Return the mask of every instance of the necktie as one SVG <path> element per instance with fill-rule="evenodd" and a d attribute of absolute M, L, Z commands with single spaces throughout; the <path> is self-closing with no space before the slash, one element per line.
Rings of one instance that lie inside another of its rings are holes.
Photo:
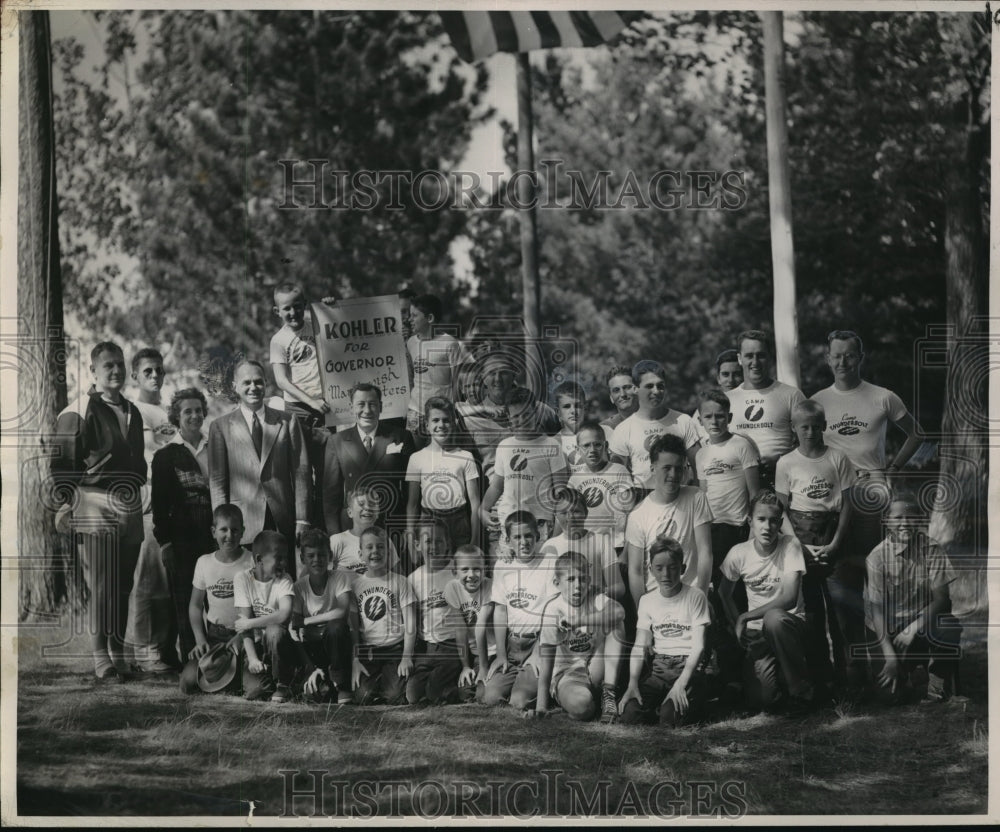
<path fill-rule="evenodd" d="M 254 413 L 252 417 L 252 429 L 251 431 L 252 439 L 258 459 L 261 457 L 262 447 L 262 427 L 256 413 Z"/>
<path fill-rule="evenodd" d="M 370 454 L 373 446 L 373 439 L 370 434 L 366 434 L 363 439 L 363 443 L 367 452 Z"/>

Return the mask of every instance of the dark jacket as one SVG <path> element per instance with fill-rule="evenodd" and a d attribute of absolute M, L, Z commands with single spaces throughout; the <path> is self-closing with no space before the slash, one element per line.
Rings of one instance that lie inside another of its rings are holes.
<path fill-rule="evenodd" d="M 151 498 L 154 537 L 161 546 L 170 543 L 180 545 L 186 553 L 205 554 L 214 551 L 216 547 L 211 532 L 213 518 L 209 484 L 196 459 L 185 445 L 171 442 L 158 450 L 153 457 L 151 479 L 152 489 Z"/>

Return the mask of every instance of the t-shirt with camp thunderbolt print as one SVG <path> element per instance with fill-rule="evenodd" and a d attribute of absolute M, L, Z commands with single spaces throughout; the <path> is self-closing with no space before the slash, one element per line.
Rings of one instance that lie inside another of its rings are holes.
<path fill-rule="evenodd" d="M 478 650 L 475 638 L 475 628 L 483 608 L 491 603 L 492 593 L 492 579 L 484 578 L 475 593 L 470 593 L 458 578 L 453 578 L 445 588 L 445 600 L 462 618 L 467 626 L 470 646 L 472 654 L 478 656 Z M 487 625 L 487 649 L 489 654 L 495 653 L 495 637 L 493 627 Z"/>
<path fill-rule="evenodd" d="M 605 642 L 609 633 L 616 633 L 620 641 L 624 641 L 624 609 L 618 602 L 601 593 L 595 593 L 581 608 L 572 607 L 560 593 L 549 601 L 543 613 L 543 624 L 538 644 L 556 645 L 552 677 L 554 683 L 562 672 L 573 667 L 587 668 L 592 658 L 603 660 Z M 601 614 L 600 624 L 581 627 L 573 625 L 574 618 Z M 539 649 L 537 643 L 530 662 L 536 667 L 539 663 Z"/>
<path fill-rule="evenodd" d="M 219 560 L 216 552 L 200 556 L 196 562 L 192 583 L 193 588 L 205 591 L 207 603 L 207 621 L 233 630 L 236 618 L 234 599 L 234 579 L 237 574 L 243 573 L 254 566 L 252 554 L 244 548 L 239 558 L 230 564 Z"/>
<path fill-rule="evenodd" d="M 621 548 L 624 544 L 624 534 L 627 517 L 632 508 L 635 496 L 633 477 L 623 465 L 611 462 L 600 471 L 591 473 L 585 466 L 572 471 L 567 485 L 583 495 L 588 505 L 588 516 L 584 524 L 586 529 L 601 537 L 610 538 L 613 548 Z"/>
<path fill-rule="evenodd" d="M 732 417 L 730 428 L 733 433 L 745 434 L 755 442 L 764 463 L 774 464 L 779 457 L 795 447 L 795 438 L 791 427 L 790 414 L 795 404 L 805 400 L 805 396 L 796 388 L 775 380 L 769 387 L 758 390 L 745 389 L 742 385 L 726 392 L 730 400 Z"/>
<path fill-rule="evenodd" d="M 234 579 L 234 607 L 239 608 L 243 607 L 252 609 L 253 617 L 257 618 L 272 614 L 279 609 L 280 600 L 284 597 L 290 597 L 290 606 L 294 598 L 294 585 L 292 579 L 286 575 L 275 576 L 268 581 L 257 581 L 252 568 L 236 575 Z M 262 629 L 253 629 L 253 636 L 256 641 L 262 641 L 264 633 Z"/>
<path fill-rule="evenodd" d="M 548 600 L 558 591 L 552 583 L 553 572 L 552 565 L 544 559 L 530 565 L 523 565 L 516 561 L 498 570 L 494 575 L 491 600 L 496 604 L 506 606 L 508 631 L 516 635 L 536 634 L 540 631 L 543 610 Z"/>
<path fill-rule="evenodd" d="M 530 512 L 538 519 L 553 519 L 553 499 L 549 496 L 553 483 L 553 475 L 565 470 L 567 466 L 558 438 L 546 436 L 540 436 L 532 439 L 523 440 L 512 437 L 501 441 L 497 448 L 494 464 L 494 476 L 503 477 L 504 491 L 497 503 L 498 519 L 502 525 L 509 514 L 521 510 Z"/>
<path fill-rule="evenodd" d="M 650 483 L 651 469 L 649 457 L 649 447 L 658 436 L 666 434 L 675 435 L 683 439 L 685 448 L 689 449 L 699 444 L 700 438 L 695 421 L 687 415 L 670 408 L 664 416 L 656 420 L 651 420 L 640 417 L 637 413 L 628 417 L 615 428 L 610 446 L 611 452 L 629 460 L 630 468 L 636 483 L 646 488 L 653 487 Z"/>
<path fill-rule="evenodd" d="M 797 449 L 781 457 L 777 464 L 775 476 L 775 490 L 780 494 L 787 494 L 789 498 L 789 508 L 801 511 L 836 512 L 842 508 L 842 491 L 853 485 L 855 478 L 854 468 L 845 455 L 832 448 L 826 448 L 823 454 L 816 458 L 806 457 Z"/>
<path fill-rule="evenodd" d="M 401 643 L 405 635 L 403 609 L 408 606 L 417 603 L 417 599 L 407 578 L 391 571 L 380 578 L 366 574 L 358 575 L 353 586 L 359 614 L 362 644 L 371 647 L 386 647 Z"/>
<path fill-rule="evenodd" d="M 733 434 L 726 441 L 715 444 L 708 442 L 700 448 L 697 454 L 697 466 L 700 482 L 705 491 L 715 523 L 725 523 L 739 526 L 747 521 L 749 510 L 749 496 L 745 470 L 760 465 L 757 451 L 750 439 L 741 435 Z"/>
<path fill-rule="evenodd" d="M 774 551 L 765 557 L 759 554 L 753 540 L 737 544 L 729 552 L 720 568 L 722 575 L 734 583 L 743 579 L 748 599 L 748 610 L 752 611 L 772 601 L 778 592 L 784 576 L 805 573 L 805 564 L 801 545 L 795 536 L 780 534 Z M 800 617 L 804 617 L 804 606 L 800 583 L 798 598 L 790 613 Z M 763 619 L 747 620 L 747 629 L 761 630 Z"/>
<path fill-rule="evenodd" d="M 270 342 L 269 359 L 271 364 L 284 364 L 288 366 L 290 380 L 306 394 L 317 399 L 322 398 L 323 392 L 315 341 L 315 337 L 310 318 L 307 316 L 300 330 L 294 330 L 285 325 L 275 333 Z M 282 394 L 285 401 L 298 401 L 287 391 Z"/>
<path fill-rule="evenodd" d="M 827 427 L 824 437 L 827 446 L 842 451 L 859 471 L 877 471 L 885 468 L 885 442 L 887 421 L 900 421 L 908 412 L 900 397 L 888 389 L 862 381 L 855 389 L 843 391 L 831 386 L 814 394 L 812 399 L 822 405 L 825 411 Z"/>
<path fill-rule="evenodd" d="M 680 592 L 671 597 L 664 597 L 658 588 L 642 596 L 638 605 L 636 631 L 645 629 L 651 631 L 653 651 L 658 655 L 671 656 L 688 656 L 692 653 L 694 628 L 708 624 L 710 620 L 707 598 L 700 589 L 682 584 Z"/>
<path fill-rule="evenodd" d="M 427 643 L 439 643 L 455 639 L 455 616 L 445 597 L 445 589 L 455 576 L 450 565 L 446 568 L 432 572 L 427 564 L 423 564 L 411 573 L 408 579 L 419 605 L 419 636 Z"/>
<path fill-rule="evenodd" d="M 685 570 L 681 578 L 685 584 L 693 586 L 697 584 L 697 570 L 691 565 L 696 562 L 697 552 L 695 530 L 699 525 L 712 523 L 712 516 L 705 493 L 692 486 L 682 486 L 677 497 L 673 502 L 666 504 L 654 501 L 652 494 L 646 497 L 628 518 L 625 537 L 627 543 L 643 550 L 643 572 L 646 576 L 646 590 L 654 590 L 659 586 L 649 572 L 649 548 L 659 535 L 666 535 L 678 541 L 683 548 Z"/>

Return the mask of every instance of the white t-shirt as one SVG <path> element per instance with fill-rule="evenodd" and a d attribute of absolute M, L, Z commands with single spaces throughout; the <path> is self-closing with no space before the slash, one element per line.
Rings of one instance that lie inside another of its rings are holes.
<path fill-rule="evenodd" d="M 271 364 L 283 364 L 288 365 L 290 380 L 306 394 L 317 399 L 322 399 L 323 392 L 318 359 L 315 342 L 315 336 L 309 316 L 307 315 L 301 328 L 296 332 L 284 324 L 272 337 L 270 342 L 269 359 Z M 298 401 L 287 392 L 283 392 L 284 401 Z"/>
<path fill-rule="evenodd" d="M 236 575 L 234 579 L 234 604 L 235 608 L 248 607 L 253 611 L 252 617 L 258 618 L 277 612 L 281 598 L 294 596 L 294 586 L 291 578 L 285 574 L 265 582 L 260 582 L 254 577 L 252 568 Z M 263 639 L 263 631 L 255 628 L 253 635 L 256 642 Z"/>
<path fill-rule="evenodd" d="M 672 597 L 664 597 L 658 588 L 640 597 L 637 612 L 637 630 L 651 630 L 653 651 L 658 655 L 671 656 L 689 656 L 692 651 L 693 631 L 695 627 L 708 624 L 710 620 L 708 603 L 705 594 L 699 589 L 682 584 L 680 592 Z"/>
<path fill-rule="evenodd" d="M 162 406 L 143 402 L 138 400 L 130 400 L 140 412 L 143 423 L 144 455 L 148 466 L 151 466 L 152 458 L 156 451 L 172 440 L 178 431 L 176 427 L 170 423 L 168 413 Z"/>
<path fill-rule="evenodd" d="M 494 465 L 494 476 L 502 476 L 504 483 L 504 492 L 496 504 L 499 521 L 502 525 L 509 514 L 519 510 L 529 511 L 538 519 L 552 520 L 554 513 L 550 493 L 554 475 L 566 469 L 567 465 L 558 439 L 547 436 L 540 436 L 533 439 L 523 440 L 512 437 L 502 440 L 497 447 Z"/>
<path fill-rule="evenodd" d="M 624 640 L 624 609 L 618 602 L 601 593 L 595 593 L 579 608 L 571 606 L 561 594 L 550 599 L 543 612 L 543 620 L 540 638 L 533 652 L 532 663 L 538 665 L 539 644 L 556 645 L 553 669 L 553 681 L 564 671 L 574 667 L 587 668 L 595 654 L 602 660 L 605 642 L 608 635 L 613 632 L 618 633 L 619 639 Z M 604 612 L 600 625 L 579 627 L 572 624 L 575 617 Z M 570 623 L 569 628 L 560 628 L 561 621 Z"/>
<path fill-rule="evenodd" d="M 234 598 L 234 582 L 236 575 L 244 573 L 254 565 L 253 557 L 250 551 L 243 549 L 239 558 L 231 563 L 224 563 L 217 558 L 217 552 L 200 556 L 196 562 L 192 583 L 193 588 L 205 591 L 207 602 L 206 618 L 208 622 L 233 629 L 236 618 Z"/>
<path fill-rule="evenodd" d="M 649 548 L 659 535 L 666 535 L 678 541 L 683 548 L 685 570 L 682 576 L 683 583 L 697 587 L 697 569 L 690 567 L 697 557 L 695 530 L 697 526 L 712 522 L 712 516 L 706 496 L 701 490 L 692 486 L 681 486 L 678 496 L 672 503 L 665 504 L 654 502 L 651 495 L 646 497 L 629 517 L 626 529 L 626 542 L 643 550 L 643 571 L 646 576 L 646 590 L 658 589 L 658 584 L 649 572 Z"/>
<path fill-rule="evenodd" d="M 849 391 L 840 391 L 833 385 L 814 394 L 812 399 L 821 404 L 825 410 L 827 426 L 824 438 L 827 445 L 844 453 L 858 471 L 882 470 L 886 467 L 885 452 L 886 429 L 888 421 L 899 422 L 908 412 L 900 396 L 885 388 L 862 381 L 859 386 Z"/>
<path fill-rule="evenodd" d="M 801 391 L 796 388 L 775 380 L 769 387 L 758 390 L 744 389 L 742 384 L 727 392 L 731 404 L 732 418 L 730 426 L 732 432 L 745 434 L 754 441 L 764 462 L 773 464 L 779 457 L 795 447 L 795 439 L 791 426 L 790 415 L 794 405 L 806 399 Z"/>
<path fill-rule="evenodd" d="M 617 563 L 617 557 L 607 538 L 590 532 L 575 540 L 570 540 L 565 532 L 549 539 L 542 545 L 541 552 L 546 557 L 550 569 L 554 570 L 559 557 L 569 551 L 578 552 L 586 558 L 590 566 L 591 583 L 600 592 L 606 592 L 605 576 L 609 566 Z"/>
<path fill-rule="evenodd" d="M 737 544 L 730 550 L 720 568 L 723 576 L 734 582 L 743 579 L 748 600 L 748 610 L 752 611 L 772 601 L 779 591 L 783 575 L 805 574 L 805 563 L 801 545 L 794 536 L 781 534 L 775 549 L 769 556 L 761 556 L 757 551 L 753 540 Z M 799 596 L 794 607 L 788 612 L 799 617 L 804 617 L 804 606 L 800 582 Z M 757 630 L 762 629 L 762 619 L 747 621 L 747 628 Z"/>
<path fill-rule="evenodd" d="M 842 504 L 842 490 L 849 488 L 855 481 L 855 470 L 846 456 L 837 450 L 828 447 L 819 458 L 805 457 L 798 448 L 778 459 L 775 476 L 775 490 L 780 494 L 789 494 L 789 508 L 802 511 L 833 512 L 840 511 Z"/>
<path fill-rule="evenodd" d="M 740 526 L 747 520 L 749 512 L 749 496 L 744 469 L 759 466 L 759 461 L 754 444 L 743 435 L 734 434 L 724 442 L 716 444 L 709 443 L 702 446 L 697 453 L 697 466 L 699 474 L 699 482 L 705 491 L 713 517 L 713 522 Z"/>
<path fill-rule="evenodd" d="M 330 536 L 331 562 L 334 568 L 363 575 L 367 570 L 367 565 L 360 555 L 360 536 L 355 534 L 350 529 Z M 399 564 L 398 552 L 390 538 L 388 545 L 390 556 L 390 569 L 395 569 Z"/>
<path fill-rule="evenodd" d="M 592 472 L 584 466 L 572 471 L 567 485 L 584 495 L 589 511 L 584 527 L 601 537 L 610 538 L 613 547 L 620 548 L 624 545 L 624 534 L 627 517 L 633 506 L 635 495 L 633 477 L 621 463 L 609 463 L 602 471 Z"/>
<path fill-rule="evenodd" d="M 308 574 L 294 583 L 293 614 L 300 614 L 304 617 L 309 617 L 332 611 L 341 607 L 340 596 L 351 591 L 353 580 L 353 574 L 334 569 L 328 576 L 324 590 L 320 595 L 315 594 L 311 587 Z M 348 599 L 344 601 L 349 603 Z"/>
<path fill-rule="evenodd" d="M 640 417 L 637 412 L 628 417 L 615 428 L 610 445 L 611 452 L 629 460 L 631 471 L 637 483 L 647 488 L 651 488 L 650 479 L 651 469 L 649 457 L 649 447 L 657 437 L 666 434 L 672 434 L 682 438 L 687 449 L 697 446 L 700 440 L 696 424 L 689 416 L 670 408 L 663 417 L 657 420 L 650 420 Z"/>
<path fill-rule="evenodd" d="M 454 612 L 445 599 L 445 588 L 456 578 L 450 564 L 447 568 L 432 572 L 427 564 L 423 564 L 411 573 L 408 579 L 419 605 L 419 635 L 426 643 L 439 643 L 455 639 L 455 621 Z"/>
<path fill-rule="evenodd" d="M 434 443 L 410 456 L 406 473 L 406 481 L 420 483 L 422 508 L 434 511 L 449 511 L 469 503 L 466 483 L 478 479 L 478 472 L 470 451 L 458 449 L 441 451 Z"/>
<path fill-rule="evenodd" d="M 453 401 L 455 397 L 453 389 L 454 372 L 463 362 L 465 354 L 461 343 L 451 335 L 443 333 L 430 338 L 421 340 L 415 335 L 411 336 L 406 343 L 413 367 L 413 387 L 408 405 L 409 409 L 423 415 L 426 401 L 435 396 L 441 396 Z"/>
<path fill-rule="evenodd" d="M 357 577 L 354 584 L 354 593 L 357 600 L 361 631 L 361 641 L 365 646 L 380 647 L 391 646 L 402 641 L 405 635 L 403 609 L 417 601 L 410 584 L 406 578 L 396 573 L 390 572 L 378 578 L 364 574 Z"/>
<path fill-rule="evenodd" d="M 468 634 L 471 651 L 473 655 L 478 656 L 478 648 L 476 644 L 475 631 L 479 616 L 485 606 L 491 604 L 492 592 L 492 578 L 483 578 L 482 582 L 475 593 L 470 593 L 458 578 L 453 578 L 446 587 L 444 595 L 446 601 L 463 619 L 468 629 Z M 488 654 L 495 654 L 495 636 L 493 628 L 489 626 L 486 633 Z"/>
<path fill-rule="evenodd" d="M 498 569 L 493 578 L 492 602 L 507 607 L 508 631 L 518 635 L 540 632 L 543 611 L 546 603 L 557 591 L 552 582 L 553 571 L 550 563 L 544 559 L 529 566 L 515 562 L 508 566 Z"/>

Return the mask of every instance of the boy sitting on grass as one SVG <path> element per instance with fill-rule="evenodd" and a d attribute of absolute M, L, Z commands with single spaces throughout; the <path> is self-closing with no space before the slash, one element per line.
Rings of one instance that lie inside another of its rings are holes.
<path fill-rule="evenodd" d="M 650 546 L 650 571 L 658 587 L 640 598 L 635 642 L 631 653 L 629 682 L 620 702 L 621 719 L 624 724 L 654 723 L 672 728 L 695 719 L 702 703 L 702 685 L 698 669 L 704 651 L 706 629 L 710 621 L 707 598 L 701 590 L 683 583 L 684 553 L 680 544 L 672 538 L 660 536 Z M 646 651 L 652 646 L 653 660 L 647 664 Z"/>
<path fill-rule="evenodd" d="M 389 571 L 387 533 L 379 527 L 370 526 L 360 533 L 361 554 L 366 566 L 366 571 L 355 578 L 353 590 L 360 619 L 360 642 L 352 673 L 355 704 L 368 705 L 383 702 L 390 705 L 406 704 L 406 682 L 413 669 L 413 659 L 417 633 L 416 610 L 417 600 L 406 577 Z"/>
<path fill-rule="evenodd" d="M 325 533 L 316 529 L 309 529 L 301 535 L 300 556 L 307 573 L 295 583 L 292 611 L 291 636 L 296 645 L 300 664 L 305 670 L 304 694 L 318 702 L 334 700 L 343 705 L 352 700 L 350 680 L 358 629 L 357 612 L 351 610 L 351 585 L 354 574 L 335 569 L 331 571 L 329 543 Z"/>
<path fill-rule="evenodd" d="M 890 703 L 898 703 L 912 686 L 912 671 L 919 665 L 926 665 L 928 681 L 924 702 L 940 702 L 953 694 L 961 651 L 960 645 L 961 625 L 952 613 L 949 586 L 957 576 L 941 546 L 927 535 L 928 518 L 914 494 L 897 491 L 891 498 L 885 517 L 887 536 L 868 556 L 865 601 L 867 623 L 874 635 L 878 647 L 869 647 L 871 675 L 877 684 L 877 697 Z"/>
<path fill-rule="evenodd" d="M 195 643 L 180 677 L 182 693 L 191 694 L 201 691 L 198 682 L 198 662 L 215 644 L 228 642 L 236 635 L 235 624 L 237 614 L 234 602 L 234 583 L 236 576 L 253 568 L 254 560 L 250 552 L 240 544 L 244 530 L 242 513 L 236 505 L 224 504 L 217 507 L 213 513 L 212 534 L 218 546 L 217 551 L 200 556 L 195 565 L 188 613 Z"/>
<path fill-rule="evenodd" d="M 236 575 L 234 582 L 234 601 L 236 612 L 235 631 L 244 634 L 243 643 L 245 658 L 243 677 L 244 697 L 251 700 L 270 700 L 274 702 L 285 702 L 291 698 L 290 684 L 296 669 L 296 655 L 287 627 L 291 615 L 294 590 L 292 580 L 286 574 L 288 545 L 283 535 L 275 531 L 264 530 L 258 533 L 252 544 L 254 568 Z"/>
<path fill-rule="evenodd" d="M 462 667 L 456 642 L 455 615 L 445 596 L 446 589 L 455 577 L 447 529 L 441 520 L 424 519 L 418 527 L 415 545 L 421 564 L 408 578 L 419 605 L 419 626 L 415 665 L 405 688 L 408 704 L 416 704 L 425 701 L 435 705 L 458 701 L 458 682 Z"/>
<path fill-rule="evenodd" d="M 370 484 L 363 484 L 356 487 L 349 495 L 347 513 L 352 520 L 352 528 L 329 536 L 331 558 L 337 569 L 363 575 L 368 567 L 360 552 L 360 539 L 363 531 L 374 526 L 380 520 L 379 496 L 375 488 Z M 395 545 L 389 540 L 390 570 L 395 571 L 400 563 Z"/>
<path fill-rule="evenodd" d="M 537 691 L 537 671 L 528 661 L 538 639 L 544 606 L 556 591 L 552 584 L 552 573 L 538 547 L 538 522 L 530 512 L 516 511 L 506 517 L 505 533 L 513 549 L 514 561 L 496 570 L 492 587 L 493 617 L 497 656 L 488 672 L 484 694 L 484 703 L 491 706 L 508 703 L 519 710 L 534 709 Z"/>
<path fill-rule="evenodd" d="M 445 599 L 455 612 L 455 636 L 462 668 L 459 678 L 459 696 L 461 701 L 468 702 L 474 699 L 481 702 L 491 661 L 496 652 L 494 632 L 490 626 L 492 615 L 492 580 L 485 576 L 486 560 L 482 551 L 478 546 L 468 545 L 457 548 L 454 558 L 454 577 L 445 588 Z"/>
<path fill-rule="evenodd" d="M 549 711 L 550 701 L 563 708 L 573 720 L 589 721 L 600 713 L 602 722 L 614 722 L 617 717 L 615 686 L 624 640 L 624 610 L 620 604 L 599 591 L 591 578 L 591 564 L 580 552 L 570 551 L 559 556 L 555 563 L 553 583 L 559 594 L 552 598 L 545 607 L 540 638 L 531 661 L 538 668 L 537 701 L 534 711 L 528 710 L 525 715 L 542 717 Z"/>
<path fill-rule="evenodd" d="M 747 652 L 744 661 L 744 687 L 750 707 L 772 711 L 780 705 L 787 690 L 791 710 L 807 710 L 814 705 L 814 689 L 809 677 L 807 655 L 808 646 L 801 581 L 806 569 L 800 543 L 795 537 L 780 533 L 783 510 L 777 495 L 771 489 L 762 489 L 751 502 L 751 540 L 735 545 L 721 565 L 722 580 L 719 594 L 737 639 Z M 735 583 L 743 580 L 748 600 L 748 612 L 738 613 L 733 598 Z"/>

